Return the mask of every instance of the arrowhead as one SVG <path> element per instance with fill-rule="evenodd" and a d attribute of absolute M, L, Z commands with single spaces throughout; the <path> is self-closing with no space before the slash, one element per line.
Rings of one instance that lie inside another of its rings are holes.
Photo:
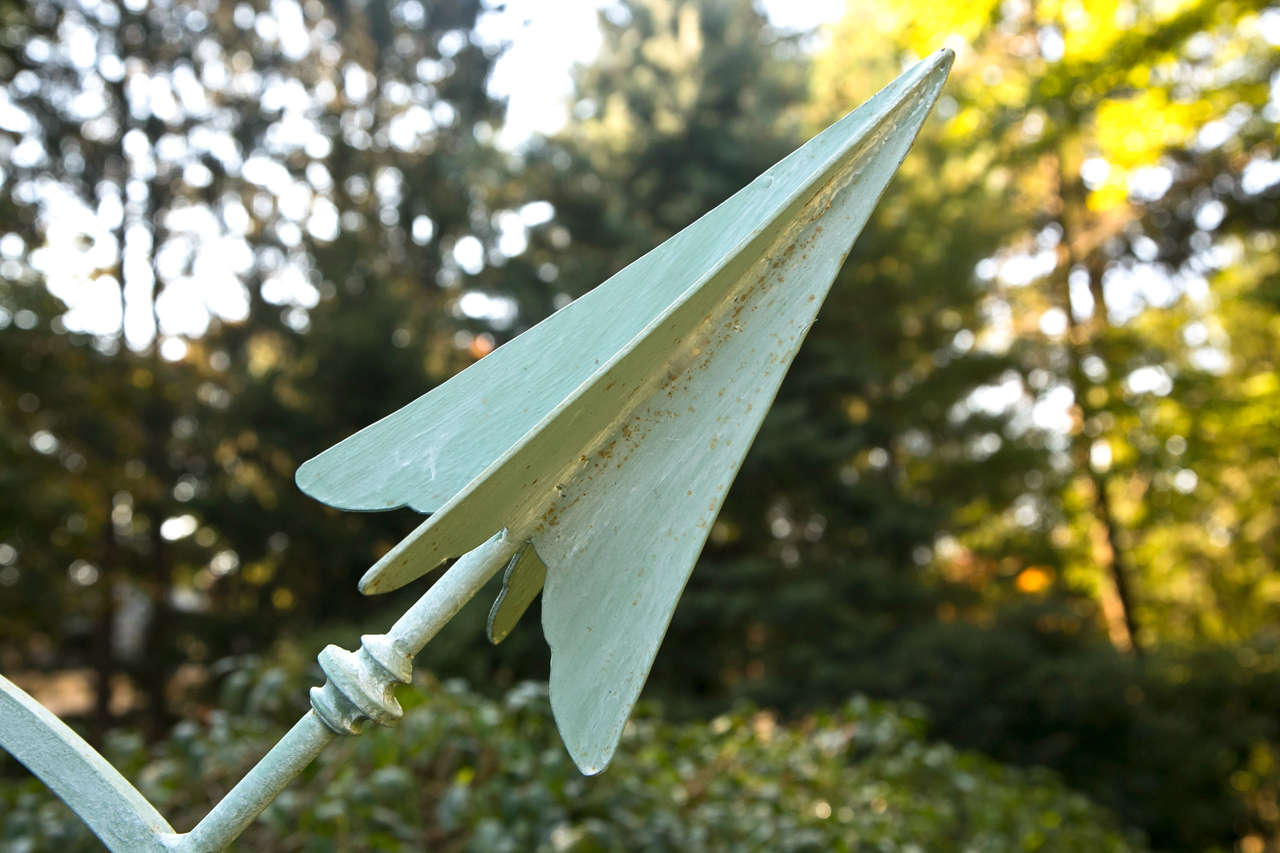
<path fill-rule="evenodd" d="M 552 651 L 551 696 L 556 718 L 572 756 L 584 772 L 597 772 L 609 762 L 691 569 L 739 465 L 844 258 L 900 164 L 942 88 L 954 55 L 944 50 L 919 63 L 864 104 L 775 165 L 734 196 L 585 296 L 413 403 L 309 461 L 297 472 L 300 487 L 322 500 L 356 510 L 405 505 L 436 512 L 367 572 L 360 585 L 364 593 L 391 590 L 481 543 L 499 528 L 533 544 L 546 570 L 542 625 Z M 496 607 L 498 633 L 504 635 L 533 596 L 530 575 L 519 577 L 518 594 Z"/>

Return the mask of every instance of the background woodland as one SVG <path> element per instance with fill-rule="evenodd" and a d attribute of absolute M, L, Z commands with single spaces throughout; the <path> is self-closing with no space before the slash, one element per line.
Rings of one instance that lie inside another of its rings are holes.
<path fill-rule="evenodd" d="M 618 764 L 597 781 L 575 778 L 545 714 L 546 651 L 534 611 L 503 646 L 489 648 L 480 629 L 489 601 L 475 601 L 421 659 L 420 717 L 324 763 L 266 816 L 250 849 L 903 849 L 1280 849 L 1280 7 L 1244 0 L 860 1 L 818 33 L 783 32 L 747 0 L 623 0 L 602 9 L 600 55 L 577 70 L 569 120 L 559 133 L 503 143 L 504 104 L 486 86 L 502 48 L 475 34 L 491 7 L 471 0 L 0 1 L 0 671 L 55 702 L 175 814 L 199 815 L 303 705 L 318 648 L 384 625 L 422 589 L 366 600 L 354 591 L 361 571 L 418 522 L 413 513 L 341 514 L 305 498 L 292 483 L 297 464 L 464 368 L 664 240 L 940 45 L 959 52 L 944 96 L 848 260 L 742 470 L 679 607 Z M 94 849 L 72 818 L 7 758 L 0 758 L 0 850 Z"/>

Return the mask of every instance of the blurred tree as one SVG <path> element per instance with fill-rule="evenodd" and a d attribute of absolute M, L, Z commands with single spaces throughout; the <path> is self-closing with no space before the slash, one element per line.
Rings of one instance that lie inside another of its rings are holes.
<path fill-rule="evenodd" d="M 1235 365 L 1252 363 L 1245 377 L 1268 373 L 1270 361 L 1230 350 L 1251 347 L 1252 334 L 1229 338 L 1215 314 L 1236 313 L 1235 266 L 1228 258 L 1242 246 L 1239 237 L 1211 239 L 1231 195 L 1241 213 L 1266 209 L 1262 171 L 1275 136 L 1276 109 L 1269 89 L 1277 55 L 1266 34 L 1275 14 L 1254 3 L 1096 4 L 981 5 L 943 17 L 906 5 L 851 19 L 833 43 L 832 57 L 842 56 L 870 19 L 900 36 L 900 48 L 922 52 L 953 35 L 967 40 L 950 85 L 955 112 L 939 135 L 948 159 L 987 163 L 986 184 L 1004 188 L 998 204 L 1017 213 L 1016 224 L 987 241 L 975 275 L 990 289 L 978 338 L 991 350 L 1017 355 L 1027 381 L 1008 383 L 1006 409 L 1040 410 L 1054 467 L 1036 476 L 1012 510 L 1049 534 L 1068 582 L 1097 590 L 1113 641 L 1121 647 L 1164 639 L 1239 639 L 1275 619 L 1264 543 L 1275 526 L 1268 507 L 1214 477 L 1197 486 L 1224 453 L 1222 474 L 1229 479 L 1255 447 L 1266 471 L 1266 439 L 1253 420 L 1226 417 L 1247 431 L 1187 434 L 1233 392 Z M 965 542 L 962 560 L 1006 519 L 993 517 Z M 1254 244 L 1275 226 L 1255 214 L 1250 230 Z M 1001 207 L 989 204 L 969 215 L 989 217 Z M 1260 188 L 1243 190 L 1246 167 Z"/>
<path fill-rule="evenodd" d="M 39 325 L 54 334 L 77 333 L 66 342 L 30 347 L 11 384 L 31 442 L 31 451 L 58 456 L 80 486 L 63 498 L 60 524 L 40 530 L 15 522 L 13 580 L 59 603 L 71 633 L 90 635 L 86 647 L 98 673 L 98 712 L 105 716 L 111 672 L 122 658 L 131 664 L 157 713 L 162 712 L 166 676 L 173 666 L 172 538 L 177 526 L 188 525 L 169 492 L 185 467 L 186 444 L 194 430 L 183 428 L 181 397 L 187 371 L 173 356 L 176 337 L 162 358 L 162 307 L 180 288 L 185 254 L 192 252 L 191 210 L 216 178 L 217 161 L 200 126 L 215 112 L 200 87 L 197 43 L 210 21 L 198 7 L 147 8 L 42 2 L 6 19 L 7 69 L 5 138 L 6 203 L 21 209 L 34 228 L 6 235 L 8 262 L 30 283 L 38 279 L 67 305 L 45 298 L 28 327 Z M 41 572 L 51 556 L 65 567 L 71 587 L 59 582 L 64 572 Z M 63 553 L 41 554 L 40 540 L 50 534 Z M 127 612 L 130 631 L 117 630 Z M 139 654 L 149 640 L 155 654 Z"/>
<path fill-rule="evenodd" d="M 494 237 L 492 200 L 507 166 L 490 144 L 501 119 L 501 105 L 486 95 L 485 82 L 495 49 L 477 44 L 471 35 L 479 3 L 444 4 L 425 13 L 418 3 L 407 3 L 333 8 L 334 18 L 316 24 L 328 36 L 339 30 L 348 52 L 291 70 L 317 96 L 306 103 L 309 138 L 268 142 L 263 155 L 282 165 L 281 190 L 262 188 L 280 198 L 296 191 L 307 199 L 302 216 L 261 240 L 272 245 L 258 254 L 251 323 L 218 323 L 198 343 L 211 365 L 223 365 L 210 380 L 224 406 L 210 411 L 210 453 L 224 473 L 200 499 L 201 510 L 225 532 L 229 571 L 205 571 L 195 579 L 215 597 L 222 629 L 246 649 L 260 646 L 282 624 L 306 626 L 380 609 L 385 602 L 362 603 L 353 591 L 358 574 L 417 522 L 413 513 L 340 514 L 303 497 L 292 485 L 293 470 L 309 456 L 404 404 L 484 354 L 457 307 L 464 277 L 481 266 Z M 246 634 L 239 625 L 243 606 L 276 613 L 276 623 Z M 300 281 L 309 298 L 304 306 L 280 298 L 289 279 Z"/>
<path fill-rule="evenodd" d="M 1275 626 L 1276 528 L 1276 399 L 1274 267 L 1277 12 L 1254 3 L 1100 4 L 981 4 L 940 13 L 934 6 L 862 4 L 835 29 L 813 79 L 821 121 L 835 115 L 860 77 L 849 55 L 892 66 L 952 38 L 960 53 L 937 122 L 904 164 L 903 180 L 940 208 L 962 199 L 972 250 L 949 274 L 986 291 L 964 339 L 1018 367 L 967 397 L 951 416 L 997 418 L 997 446 L 1032 443 L 1046 450 L 1001 512 L 980 489 L 967 504 L 962 490 L 935 493 L 935 500 L 963 499 L 939 520 L 931 563 L 940 577 L 970 585 L 988 604 L 968 611 L 1000 626 L 991 632 L 941 626 L 897 634 L 894 654 L 850 662 L 845 678 L 870 689 L 926 700 L 948 736 L 1012 760 L 1053 764 L 1078 785 L 1148 829 L 1159 846 L 1183 849 L 1274 839 L 1276 814 L 1255 774 L 1275 755 L 1275 730 L 1265 721 L 1275 664 L 1253 646 L 1206 652 L 1192 664 L 1167 647 L 1186 641 L 1266 641 Z M 1115 647 L 1156 649 L 1147 667 L 1130 667 L 1080 643 L 1080 611 L 1053 605 L 1053 598 L 1077 591 L 1094 594 Z M 946 234 L 926 203 L 912 211 L 911 223 L 925 235 Z M 930 149 L 942 164 L 926 177 L 910 171 Z M 949 174 L 960 174 L 980 192 L 955 192 Z M 1024 634 L 1009 623 L 1020 610 L 1033 620 Z M 1182 745 L 1162 755 L 1149 749 L 1154 740 Z M 1206 708 L 1231 707 L 1214 723 Z M 991 609 L 1021 599 L 1029 607 Z"/>
<path fill-rule="evenodd" d="M 99 716 L 106 715 L 110 674 L 122 665 L 141 683 L 153 714 L 163 717 L 167 687 L 178 662 L 214 657 L 289 625 L 331 615 L 350 599 L 348 563 L 365 564 L 403 522 L 328 521 L 318 508 L 290 502 L 292 469 L 308 454 L 413 397 L 465 363 L 446 306 L 471 246 L 490 239 L 485 193 L 504 165 L 486 152 L 501 110 L 483 88 L 494 51 L 471 40 L 479 2 L 444 3 L 428 10 L 414 0 L 328 8 L 318 2 L 125 4 L 43 1 L 3 12 L 4 72 L 0 204 L 11 212 L 3 238 L 5 347 L 24 354 L 5 378 L 6 441 L 15 480 L 32 484 L 29 507 L 5 508 L 1 582 L 39 607 L 3 620 L 6 668 L 49 660 L 37 656 L 45 630 L 85 637 L 83 659 L 97 668 Z M 44 480 L 57 461 L 68 473 Z"/>
<path fill-rule="evenodd" d="M 1118 134 L 1110 134 L 1101 156 L 1127 174 L 1148 171 L 1160 177 L 1163 195 L 1141 199 L 1133 242 L 1147 261 L 1185 284 L 1185 296 L 1172 310 L 1146 312 L 1139 330 L 1164 348 L 1170 393 L 1142 408 L 1140 425 L 1151 437 L 1160 469 L 1140 482 L 1146 485 L 1134 514 L 1136 546 L 1153 588 L 1147 607 L 1167 638 L 1239 640 L 1276 626 L 1280 604 L 1277 496 L 1280 491 L 1280 455 L 1274 426 L 1280 406 L 1275 342 L 1280 320 L 1274 248 L 1280 223 L 1275 213 L 1280 191 L 1274 164 L 1280 101 L 1275 92 L 1279 13 L 1273 8 L 1259 16 L 1218 11 L 1218 23 L 1189 42 L 1182 60 L 1187 71 L 1171 95 L 1204 107 L 1167 145 L 1136 164 L 1115 151 Z"/>

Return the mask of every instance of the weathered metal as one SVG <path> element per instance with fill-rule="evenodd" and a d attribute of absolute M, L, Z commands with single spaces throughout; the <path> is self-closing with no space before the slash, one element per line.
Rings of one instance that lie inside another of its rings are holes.
<path fill-rule="evenodd" d="M 147 851 L 164 849 L 159 839 L 174 834 L 172 828 L 145 798 L 98 753 L 57 717 L 4 677 L 0 675 L 0 745 L 21 762 L 72 808 L 109 849 Z"/>
<path fill-rule="evenodd" d="M 556 720 L 570 754 L 584 773 L 597 773 L 609 763 L 696 558 L 738 467 L 845 256 L 918 132 L 945 80 L 953 55 L 943 50 L 916 66 L 708 214 L 588 294 L 407 406 L 301 465 L 296 480 L 306 493 L 342 509 L 371 510 L 408 506 L 433 515 L 364 574 L 359 587 L 366 593 L 384 592 L 414 580 L 450 557 L 463 554 L 385 634 L 367 635 L 354 653 L 330 645 L 319 656 L 327 681 L 311 691 L 312 709 L 190 833 L 178 835 L 122 777 L 68 728 L 9 682 L 0 677 L 0 746 L 14 754 L 71 806 L 112 850 L 212 851 L 228 844 L 334 736 L 358 734 L 368 722 L 393 725 L 401 715 L 393 687 L 410 679 L 413 657 L 488 580 L 506 566 L 502 591 L 490 614 L 488 637 L 501 642 L 542 589 L 543 630 L 552 652 L 551 699 Z"/>
<path fill-rule="evenodd" d="M 363 576 L 361 591 L 380 592 L 401 586 L 504 528 L 517 540 L 529 542 L 547 568 L 542 607 L 544 633 L 552 651 L 550 700 L 567 747 L 583 773 L 596 773 L 607 764 L 646 677 L 681 591 L 748 446 L 855 237 L 901 161 L 945 80 L 949 59 L 943 53 L 926 60 L 695 223 L 585 296 L 422 397 L 300 466 L 296 481 L 305 492 L 338 508 L 366 510 L 408 506 L 433 515 Z"/>

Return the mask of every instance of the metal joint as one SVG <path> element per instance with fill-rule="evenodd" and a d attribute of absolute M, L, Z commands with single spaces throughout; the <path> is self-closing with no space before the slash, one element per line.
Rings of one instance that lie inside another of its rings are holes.
<path fill-rule="evenodd" d="M 311 688 L 310 695 L 312 708 L 323 723 L 336 734 L 360 734 L 368 720 L 383 726 L 393 726 L 404 714 L 394 694 L 395 684 L 408 684 L 412 675 L 412 661 L 409 653 L 386 634 L 361 636 L 362 646 L 354 653 L 333 645 L 327 646 L 318 656 L 319 663 L 327 678 L 324 686 Z"/>

